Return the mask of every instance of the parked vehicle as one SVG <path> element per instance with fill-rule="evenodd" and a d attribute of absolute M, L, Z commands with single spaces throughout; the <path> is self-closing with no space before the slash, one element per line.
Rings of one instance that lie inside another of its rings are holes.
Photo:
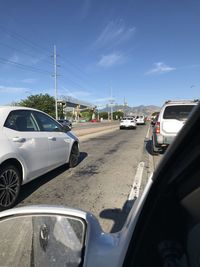
<path fill-rule="evenodd" d="M 97 119 L 93 119 L 89 121 L 93 123 L 99 122 L 101 121 Z"/>
<path fill-rule="evenodd" d="M 79 142 L 77 137 L 70 130 L 66 131 L 64 127 L 50 116 L 38 110 L 22 107 L 2 107 L 0 109 L 0 141 L 1 145 L 0 154 L 0 210 L 12 207 L 15 203 L 19 194 L 21 186 L 22 185 L 51 170 L 68 162 L 70 167 L 74 167 L 77 165 L 79 156 Z"/>
<path fill-rule="evenodd" d="M 123 117 L 121 121 L 120 122 L 120 127 L 118 128 L 123 129 L 128 129 L 126 128 L 136 129 L 136 121 L 135 117 L 131 116 L 132 117 Z"/>
<path fill-rule="evenodd" d="M 154 126 L 158 118 L 159 114 L 159 112 L 154 112 L 152 116 L 151 117 L 151 125 Z"/>
<path fill-rule="evenodd" d="M 140 116 L 136 116 L 136 121 L 137 125 L 144 125 L 145 123 L 145 116 L 141 115 Z"/>
<path fill-rule="evenodd" d="M 60 119 L 57 121 L 63 125 L 64 126 L 68 126 L 71 130 L 72 128 L 72 122 L 66 119 Z"/>
<path fill-rule="evenodd" d="M 159 113 L 156 114 L 158 115 L 153 116 L 151 119 L 151 124 L 153 127 L 156 123 L 158 119 Z"/>
<path fill-rule="evenodd" d="M 166 101 L 161 110 L 157 119 L 157 120 L 153 129 L 152 139 L 153 151 L 156 152 L 162 151 L 163 149 L 164 148 L 171 144 L 185 123 L 189 115 L 194 107 L 198 104 L 198 100 L 182 100 L 178 101 Z"/>
<path fill-rule="evenodd" d="M 90 213 L 74 209 L 55 206 L 41 206 L 23 207 L 0 212 L 0 233 L 1 237 L 0 252 L 0 266 L 47 266 L 120 267 L 124 266 L 129 267 L 135 266 L 139 267 L 150 266 L 198 266 L 200 251 L 200 197 L 199 168 L 200 151 L 199 146 L 200 104 L 196 109 L 180 133 L 179 137 L 169 149 L 154 174 L 150 176 L 142 195 L 136 199 L 121 231 L 114 233 L 107 233 L 103 232 L 96 218 Z"/>

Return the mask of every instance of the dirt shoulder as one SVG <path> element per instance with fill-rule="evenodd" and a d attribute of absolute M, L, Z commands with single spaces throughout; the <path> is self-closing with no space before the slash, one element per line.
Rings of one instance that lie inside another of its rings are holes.
<path fill-rule="evenodd" d="M 104 132 L 110 130 L 108 131 L 112 130 L 116 130 L 118 127 L 118 125 L 114 124 L 110 125 L 103 125 L 99 127 L 88 128 L 84 129 L 78 129 L 74 128 L 73 131 L 77 136 L 77 137 L 81 137 L 92 134 L 96 134 Z"/>

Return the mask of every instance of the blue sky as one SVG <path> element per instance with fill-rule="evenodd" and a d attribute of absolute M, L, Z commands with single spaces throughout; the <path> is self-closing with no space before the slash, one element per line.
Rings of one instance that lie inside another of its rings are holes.
<path fill-rule="evenodd" d="M 107 104 L 112 94 L 116 103 L 123 104 L 124 97 L 130 106 L 145 105 L 151 104 L 161 106 L 166 99 L 199 98 L 200 86 L 200 0 L 80 0 L 43 0 L 39 1 L 29 0 L 0 0 L 0 105 L 5 105 L 26 98 L 31 94 L 46 93 L 54 96 L 53 63 L 53 48 L 56 44 L 58 56 L 58 96 L 69 96 L 101 106 Z"/>

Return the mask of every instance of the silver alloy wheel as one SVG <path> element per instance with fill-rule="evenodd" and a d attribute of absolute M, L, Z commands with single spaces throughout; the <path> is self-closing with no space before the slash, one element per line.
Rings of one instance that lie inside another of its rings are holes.
<path fill-rule="evenodd" d="M 10 208 L 15 202 L 18 196 L 21 184 L 21 181 L 19 173 L 17 169 L 13 166 L 6 166 L 2 171 L 0 175 L 0 208 Z"/>

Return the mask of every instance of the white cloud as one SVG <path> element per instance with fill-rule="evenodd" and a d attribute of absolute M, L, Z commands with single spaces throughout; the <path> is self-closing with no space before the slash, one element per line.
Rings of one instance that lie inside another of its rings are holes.
<path fill-rule="evenodd" d="M 23 83 L 32 84 L 36 82 L 37 80 L 38 79 L 29 78 L 27 79 L 23 79 L 22 81 Z"/>
<path fill-rule="evenodd" d="M 110 21 L 103 30 L 99 36 L 96 40 L 93 46 L 98 48 L 107 46 L 106 47 L 110 45 L 115 46 L 127 41 L 134 35 L 136 28 L 134 27 L 126 27 L 124 22 L 123 20 L 120 20 L 116 21 Z"/>
<path fill-rule="evenodd" d="M 13 61 L 14 62 L 19 63 L 19 57 L 16 53 L 12 53 L 14 54 L 12 55 L 8 58 L 9 61 Z"/>
<path fill-rule="evenodd" d="M 69 96 L 76 97 L 78 98 L 79 97 L 86 97 L 91 95 L 91 93 L 86 91 L 82 91 L 78 90 L 80 91 L 76 91 L 70 94 L 72 95 Z"/>
<path fill-rule="evenodd" d="M 82 98 L 86 97 L 91 96 L 91 93 L 85 90 L 81 90 L 73 91 L 73 92 L 64 87 L 62 87 L 62 92 L 63 94 L 67 94 L 68 97 L 76 98 L 80 99 L 78 98 Z"/>
<path fill-rule="evenodd" d="M 107 102 L 111 100 L 111 97 L 103 97 L 105 98 L 100 98 L 94 99 L 94 102 L 98 102 L 96 103 L 103 102 Z"/>
<path fill-rule="evenodd" d="M 112 66 L 121 64 L 125 62 L 125 58 L 122 54 L 112 53 L 113 54 L 102 55 L 98 63 L 97 64 L 98 66 L 105 67 L 110 67 Z"/>
<path fill-rule="evenodd" d="M 25 93 L 29 93 L 30 91 L 30 89 L 29 88 L 17 87 L 12 87 L 4 86 L 0 85 L 0 93 L 16 94 L 18 93 L 20 94 Z"/>
<path fill-rule="evenodd" d="M 172 67 L 169 66 L 162 62 L 156 62 L 158 63 L 154 63 L 154 67 L 150 70 L 145 73 L 148 74 L 161 74 L 170 72 L 176 70 L 176 68 Z"/>

